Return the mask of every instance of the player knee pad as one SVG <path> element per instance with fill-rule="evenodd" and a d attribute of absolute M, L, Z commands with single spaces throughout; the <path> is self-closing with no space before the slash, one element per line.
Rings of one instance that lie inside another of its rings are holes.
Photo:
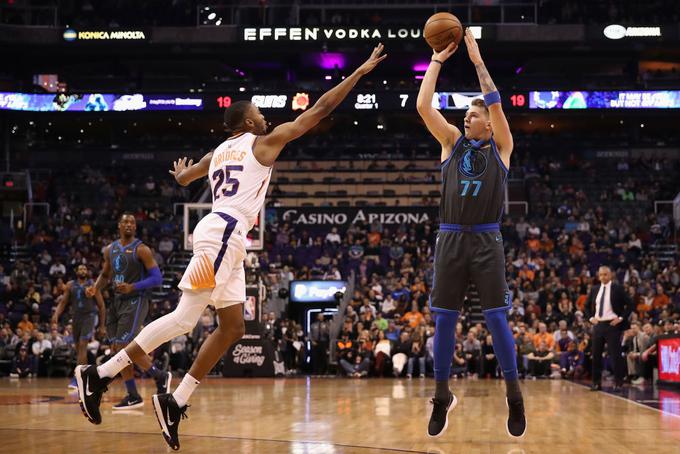
<path fill-rule="evenodd" d="M 445 381 L 449 378 L 455 346 L 455 335 L 457 322 L 460 312 L 433 308 L 435 315 L 435 329 L 433 350 L 434 358 L 434 372 L 436 381 Z"/>
<path fill-rule="evenodd" d="M 515 347 L 515 341 L 507 321 L 507 308 L 503 307 L 484 311 L 484 315 L 488 329 L 492 336 L 494 351 L 502 370 L 506 380 L 515 380 L 518 378 Z"/>

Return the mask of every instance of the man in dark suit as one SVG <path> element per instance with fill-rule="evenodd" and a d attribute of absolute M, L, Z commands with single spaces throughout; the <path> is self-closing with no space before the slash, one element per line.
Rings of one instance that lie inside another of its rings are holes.
<path fill-rule="evenodd" d="M 592 343 L 593 383 L 591 390 L 596 391 L 601 390 L 602 362 L 602 357 L 605 341 L 607 345 L 607 350 L 615 372 L 615 392 L 620 391 L 622 386 L 626 367 L 621 352 L 621 340 L 623 332 L 629 327 L 628 319 L 633 309 L 633 303 L 622 285 L 612 282 L 612 270 L 606 266 L 601 266 L 598 271 L 599 285 L 592 288 L 587 301 L 586 308 L 590 321 L 593 325 Z"/>

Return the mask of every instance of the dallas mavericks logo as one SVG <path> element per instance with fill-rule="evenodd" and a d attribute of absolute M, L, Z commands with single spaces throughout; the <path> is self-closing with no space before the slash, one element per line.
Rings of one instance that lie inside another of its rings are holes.
<path fill-rule="evenodd" d="M 487 159 L 484 153 L 472 148 L 467 148 L 458 166 L 460 173 L 469 178 L 476 178 L 484 174 L 487 166 Z"/>
<path fill-rule="evenodd" d="M 121 273 L 125 271 L 127 267 L 128 263 L 127 262 L 127 257 L 121 254 L 122 255 L 117 255 L 113 261 L 113 265 L 115 273 Z"/>

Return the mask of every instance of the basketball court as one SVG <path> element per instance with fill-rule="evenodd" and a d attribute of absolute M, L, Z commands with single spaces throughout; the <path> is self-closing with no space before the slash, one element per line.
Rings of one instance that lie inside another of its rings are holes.
<path fill-rule="evenodd" d="M 524 438 L 514 442 L 505 432 L 504 388 L 502 381 L 486 380 L 452 381 L 452 388 L 460 400 L 451 416 L 448 430 L 441 439 L 431 440 L 425 434 L 429 415 L 428 400 L 432 394 L 432 380 L 296 378 L 291 379 L 208 379 L 196 394 L 181 428 L 181 452 L 284 453 L 523 453 L 566 452 L 593 453 L 609 452 L 614 453 L 677 453 L 680 445 L 680 394 L 670 391 L 661 396 L 652 394 L 639 400 L 651 405 L 654 400 L 663 410 L 603 392 L 592 393 L 584 386 L 568 381 L 524 381 L 528 428 Z M 116 381 L 102 403 L 103 423 L 94 427 L 82 416 L 75 394 L 66 392 L 64 379 L 0 380 L 0 435 L 8 452 L 37 452 L 47 449 L 54 453 L 91 453 L 96 445 L 96 452 L 168 452 L 149 401 L 155 387 L 147 379 L 140 389 L 147 403 L 141 410 L 113 414 L 109 407 L 123 395 L 123 385 Z"/>

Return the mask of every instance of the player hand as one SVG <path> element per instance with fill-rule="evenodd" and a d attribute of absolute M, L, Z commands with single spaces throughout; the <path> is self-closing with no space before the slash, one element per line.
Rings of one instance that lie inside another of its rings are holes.
<path fill-rule="evenodd" d="M 384 49 L 384 45 L 380 42 L 373 50 L 370 57 L 355 71 L 361 75 L 365 75 L 374 69 L 377 65 L 379 63 L 387 57 L 388 54 L 380 55 Z"/>
<path fill-rule="evenodd" d="M 437 60 L 443 63 L 445 61 L 452 55 L 455 53 L 459 46 L 453 41 L 443 50 L 439 52 L 433 51 L 432 60 Z"/>
<path fill-rule="evenodd" d="M 484 63 L 483 62 L 478 46 L 470 28 L 466 28 L 464 38 L 470 59 L 475 65 Z"/>
<path fill-rule="evenodd" d="M 123 282 L 116 285 L 116 289 L 115 287 L 116 292 L 123 294 L 128 294 L 134 291 L 135 290 L 133 284 Z"/>
<path fill-rule="evenodd" d="M 94 286 L 90 286 L 85 289 L 85 293 L 88 298 L 92 298 L 94 297 L 96 293 L 96 289 Z"/>
<path fill-rule="evenodd" d="M 591 317 L 589 320 L 591 324 L 595 325 L 599 322 L 598 321 L 595 317 Z"/>
<path fill-rule="evenodd" d="M 178 175 L 184 170 L 192 166 L 194 161 L 190 158 L 187 163 L 187 157 L 185 157 L 173 162 L 173 170 L 169 170 L 169 173 L 173 175 L 177 180 Z"/>

